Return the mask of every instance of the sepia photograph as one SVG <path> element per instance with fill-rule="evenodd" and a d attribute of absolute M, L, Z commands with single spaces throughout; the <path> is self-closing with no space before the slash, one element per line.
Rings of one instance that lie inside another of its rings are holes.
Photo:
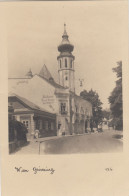
<path fill-rule="evenodd" d="M 126 0 L 120 1 L 114 0 L 104 1 L 106 0 L 96 1 L 12 1 L 0 2 L 0 101 L 0 124 L 1 128 L 0 135 L 0 166 L 2 196 L 41 196 L 45 195 L 50 196 L 129 196 L 129 188 L 128 184 L 129 178 L 129 122 L 128 118 L 129 114 L 129 77 L 128 54 L 128 3 Z"/>
<path fill-rule="evenodd" d="M 16 3 L 15 6 L 11 5 L 8 9 L 7 18 L 8 58 L 8 134 L 9 154 L 41 154 L 70 154 L 93 153 L 123 152 L 123 106 L 122 83 L 122 68 L 123 54 L 122 52 L 124 35 L 124 31 L 126 27 L 124 11 L 124 7 L 118 4 L 114 6 L 111 4 L 91 4 L 87 6 L 65 3 L 54 4 L 53 6 L 45 2 L 39 2 L 33 7 L 33 3 L 29 6 L 27 2 L 23 4 Z"/>

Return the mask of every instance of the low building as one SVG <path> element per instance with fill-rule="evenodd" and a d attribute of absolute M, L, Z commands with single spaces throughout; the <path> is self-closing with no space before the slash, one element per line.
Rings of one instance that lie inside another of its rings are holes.
<path fill-rule="evenodd" d="M 23 123 L 26 127 L 28 131 L 27 138 L 30 139 L 32 135 L 33 139 L 34 138 L 34 134 L 36 129 L 38 129 L 41 137 L 48 136 L 53 136 L 57 134 L 56 125 L 56 115 L 49 112 L 48 112 L 24 98 L 14 94 L 13 95 L 9 95 L 8 102 L 9 100 L 9 106 L 10 104 L 13 108 L 13 115 L 17 121 L 19 121 Z"/>

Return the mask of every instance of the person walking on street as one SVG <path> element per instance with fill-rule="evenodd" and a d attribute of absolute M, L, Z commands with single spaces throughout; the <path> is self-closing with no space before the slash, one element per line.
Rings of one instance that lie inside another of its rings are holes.
<path fill-rule="evenodd" d="M 35 138 L 38 139 L 39 137 L 39 130 L 37 128 L 35 131 Z"/>

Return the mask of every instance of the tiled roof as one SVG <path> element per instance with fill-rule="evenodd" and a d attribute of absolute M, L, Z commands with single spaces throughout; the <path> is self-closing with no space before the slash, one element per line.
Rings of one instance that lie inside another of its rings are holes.
<path fill-rule="evenodd" d="M 64 87 L 55 82 L 51 74 L 45 64 L 44 64 L 41 70 L 40 70 L 39 74 L 35 74 L 37 75 L 44 79 L 45 80 L 52 85 L 57 88 L 61 88 L 66 89 Z"/>

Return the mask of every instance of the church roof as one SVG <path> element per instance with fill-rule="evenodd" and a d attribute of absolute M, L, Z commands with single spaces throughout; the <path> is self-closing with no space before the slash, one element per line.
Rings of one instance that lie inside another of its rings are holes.
<path fill-rule="evenodd" d="M 55 82 L 51 74 L 45 64 L 44 64 L 42 68 L 39 73 L 40 74 L 37 74 L 39 77 L 45 80 L 50 84 L 56 88 L 61 88 L 65 89 L 66 88 L 62 86 Z"/>
<path fill-rule="evenodd" d="M 53 79 L 52 75 L 51 74 L 45 64 L 44 64 L 42 68 L 39 73 L 39 77 L 40 76 L 48 80 Z"/>
<path fill-rule="evenodd" d="M 55 82 L 54 79 L 49 79 L 49 80 L 39 75 L 38 76 L 43 79 L 56 88 L 59 88 L 66 89 L 66 88 Z"/>

